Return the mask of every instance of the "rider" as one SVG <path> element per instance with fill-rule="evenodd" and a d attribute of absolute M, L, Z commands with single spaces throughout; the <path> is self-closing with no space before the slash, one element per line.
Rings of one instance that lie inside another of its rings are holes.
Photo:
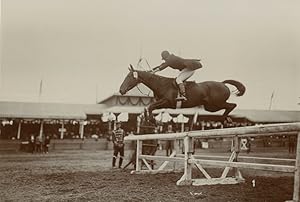
<path fill-rule="evenodd" d="M 179 88 L 180 95 L 181 96 L 176 99 L 185 101 L 187 100 L 185 91 L 185 87 L 183 82 L 185 81 L 193 75 L 196 69 L 198 69 L 202 68 L 202 66 L 200 62 L 200 59 L 184 59 L 173 54 L 171 54 L 167 51 L 163 51 L 161 54 L 162 58 L 165 62 L 158 66 L 152 69 L 151 71 L 155 73 L 155 72 L 160 71 L 166 68 L 166 67 L 170 67 L 174 69 L 177 69 L 181 71 L 177 77 L 176 82 Z"/>
<path fill-rule="evenodd" d="M 119 166 L 119 168 L 121 168 L 124 156 L 124 139 L 125 133 L 123 129 L 121 127 L 121 122 L 118 121 L 116 124 L 116 128 L 117 129 L 113 130 L 112 139 L 114 152 L 113 154 L 113 158 L 112 165 L 114 169 L 115 167 L 116 161 L 118 154 L 119 153 L 120 153 Z"/>

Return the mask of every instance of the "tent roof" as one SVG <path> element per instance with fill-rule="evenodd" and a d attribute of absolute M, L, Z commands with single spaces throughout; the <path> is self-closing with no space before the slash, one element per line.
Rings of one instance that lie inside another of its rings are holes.
<path fill-rule="evenodd" d="M 40 119 L 44 118 L 49 119 L 86 119 L 86 114 L 102 114 L 102 109 L 106 106 L 97 104 L 93 105 L 73 104 L 49 103 L 36 103 L 14 102 L 0 102 L 0 118 L 36 118 Z"/>

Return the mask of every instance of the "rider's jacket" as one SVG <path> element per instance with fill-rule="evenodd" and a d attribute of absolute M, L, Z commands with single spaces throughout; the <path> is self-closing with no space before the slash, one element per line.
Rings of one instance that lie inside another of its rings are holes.
<path fill-rule="evenodd" d="M 123 144 L 124 140 L 125 133 L 123 129 L 119 128 L 119 129 L 114 130 L 112 135 L 112 139 L 113 143 L 122 144 Z"/>
<path fill-rule="evenodd" d="M 190 69 L 191 70 L 195 70 L 201 68 L 202 66 L 199 59 L 185 59 L 177 56 L 173 54 L 170 54 L 168 58 L 166 59 L 164 63 L 163 63 L 159 66 L 159 70 L 162 70 L 166 68 L 167 67 L 171 67 L 171 68 L 180 70 L 180 71 L 186 68 Z"/>

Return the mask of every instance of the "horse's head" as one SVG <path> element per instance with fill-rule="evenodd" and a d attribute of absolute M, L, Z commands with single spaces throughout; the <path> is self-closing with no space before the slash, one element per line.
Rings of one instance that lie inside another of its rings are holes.
<path fill-rule="evenodd" d="M 119 92 L 123 95 L 127 92 L 133 88 L 139 83 L 138 76 L 138 72 L 135 70 L 134 69 L 132 65 L 130 65 L 129 72 L 125 79 L 124 80 L 120 87 Z"/>

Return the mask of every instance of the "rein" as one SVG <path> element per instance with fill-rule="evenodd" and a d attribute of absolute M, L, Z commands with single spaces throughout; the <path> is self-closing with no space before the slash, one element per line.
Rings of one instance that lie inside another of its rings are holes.
<path fill-rule="evenodd" d="M 146 96 L 149 96 L 151 92 L 150 90 L 148 93 L 148 94 L 142 92 L 138 86 L 139 85 L 136 86 L 140 93 Z"/>
<path fill-rule="evenodd" d="M 142 83 L 145 82 L 141 79 L 140 78 L 138 75 L 138 73 L 139 72 L 135 71 L 133 73 L 135 79 L 142 81 Z M 139 85 L 136 86 L 139 91 L 142 95 L 149 96 L 151 92 L 151 90 L 149 90 L 148 94 L 145 93 L 141 91 L 141 89 L 137 86 Z M 150 80 L 151 79 L 153 75 L 151 74 Z"/>

